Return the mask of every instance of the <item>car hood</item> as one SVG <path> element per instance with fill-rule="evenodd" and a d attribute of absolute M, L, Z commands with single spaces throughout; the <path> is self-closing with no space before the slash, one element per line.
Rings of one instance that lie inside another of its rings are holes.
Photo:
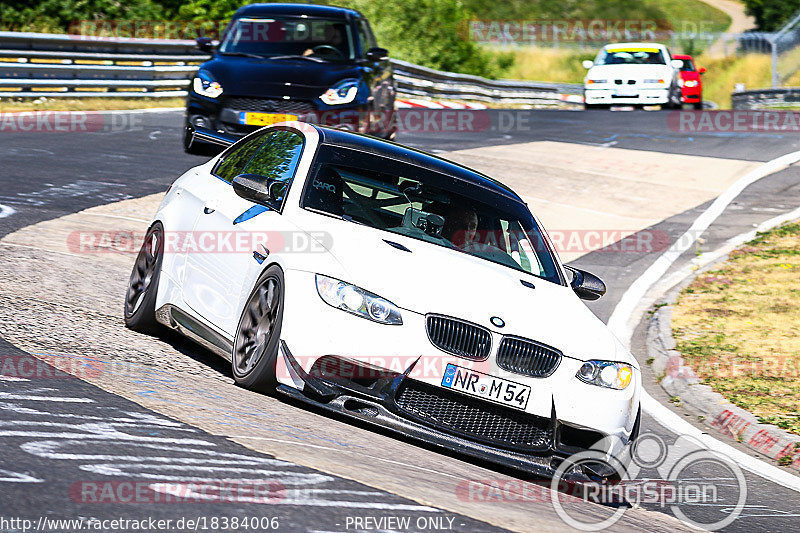
<path fill-rule="evenodd" d="M 641 79 L 663 79 L 668 80 L 672 78 L 673 70 L 671 66 L 667 65 L 633 65 L 620 64 L 616 65 L 600 65 L 594 66 L 587 72 L 587 77 L 593 79 L 618 79 L 622 78 Z"/>
<path fill-rule="evenodd" d="M 332 218 L 326 228 L 328 235 L 326 246 L 340 268 L 335 272 L 315 272 L 338 278 L 381 296 L 403 309 L 422 314 L 435 313 L 456 317 L 478 324 L 498 333 L 525 337 L 556 347 L 566 356 L 582 360 L 595 359 L 612 359 L 637 364 L 610 331 L 578 298 L 571 289 L 519 271 L 440 246 Z M 499 330 L 489 322 L 494 315 L 505 321 L 505 327 Z M 386 241 L 406 246 L 410 252 L 396 248 Z M 521 280 L 532 283 L 533 289 L 522 284 Z"/>
<path fill-rule="evenodd" d="M 698 72 L 694 71 L 681 71 L 680 76 L 683 80 L 687 81 L 692 80 L 700 80 L 700 75 Z"/>
<path fill-rule="evenodd" d="M 200 67 L 211 74 L 222 86 L 225 93 L 229 95 L 261 97 L 276 97 L 289 96 L 293 98 L 308 99 L 317 98 L 329 88 L 341 80 L 351 78 L 361 79 L 362 75 L 361 67 L 350 63 L 336 63 L 332 62 L 318 63 L 306 60 L 262 60 L 253 58 L 230 56 L 218 56 Z"/>

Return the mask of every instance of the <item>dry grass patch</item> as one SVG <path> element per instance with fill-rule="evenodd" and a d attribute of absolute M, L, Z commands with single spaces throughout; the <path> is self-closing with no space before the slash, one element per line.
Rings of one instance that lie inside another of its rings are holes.
<path fill-rule="evenodd" d="M 707 384 L 735 404 L 753 413 L 764 421 L 800 435 L 800 336 L 797 329 L 800 324 L 800 223 L 793 223 L 763 234 L 731 254 L 730 258 L 717 269 L 701 275 L 681 293 L 675 306 L 672 326 L 678 349 L 688 363 Z"/>

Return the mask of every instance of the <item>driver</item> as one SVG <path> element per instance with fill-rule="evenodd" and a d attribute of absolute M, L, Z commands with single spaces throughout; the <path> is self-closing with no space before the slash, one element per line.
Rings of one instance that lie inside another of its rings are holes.
<path fill-rule="evenodd" d="M 449 210 L 445 218 L 445 223 L 442 231 L 442 235 L 455 245 L 463 250 L 468 249 L 477 243 L 476 239 L 478 224 L 478 217 L 474 209 L 468 206 L 456 205 Z"/>

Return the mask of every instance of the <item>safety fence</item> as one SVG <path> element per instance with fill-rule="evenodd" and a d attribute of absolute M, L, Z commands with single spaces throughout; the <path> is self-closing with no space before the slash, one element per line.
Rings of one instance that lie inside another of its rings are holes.
<path fill-rule="evenodd" d="M 173 97 L 186 96 L 189 83 L 199 65 L 211 57 L 197 49 L 194 41 L 115 38 L 101 38 L 88 36 L 33 33 L 0 32 L 0 97 Z M 440 71 L 393 59 L 392 63 L 398 95 L 405 96 L 538 105 L 573 104 L 582 102 L 582 85 L 497 80 Z"/>

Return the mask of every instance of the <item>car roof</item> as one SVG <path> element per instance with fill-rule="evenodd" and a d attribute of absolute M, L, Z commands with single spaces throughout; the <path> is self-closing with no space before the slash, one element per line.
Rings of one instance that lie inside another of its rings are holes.
<path fill-rule="evenodd" d="M 421 167 L 480 186 L 517 201 L 525 203 L 511 188 L 492 178 L 467 167 L 422 151 L 396 143 L 361 134 L 328 127 L 315 125 L 314 127 L 320 132 L 321 142 L 325 144 L 367 152 L 380 156 Z"/>
<path fill-rule="evenodd" d="M 604 46 L 604 48 L 610 48 L 637 47 L 658 48 L 666 51 L 667 47 L 665 45 L 657 43 L 647 42 L 624 42 L 622 43 L 610 43 Z"/>
<path fill-rule="evenodd" d="M 314 17 L 335 18 L 347 19 L 348 18 L 361 18 L 361 14 L 355 10 L 340 7 L 308 4 L 257 3 L 259 4 L 249 4 L 238 9 L 234 15 L 234 18 L 245 16 L 269 16 L 274 15 L 297 16 L 305 15 Z"/>

